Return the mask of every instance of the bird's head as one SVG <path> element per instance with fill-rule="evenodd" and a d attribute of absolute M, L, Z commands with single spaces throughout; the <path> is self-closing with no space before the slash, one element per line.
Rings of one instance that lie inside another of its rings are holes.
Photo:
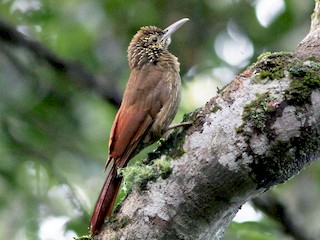
<path fill-rule="evenodd" d="M 167 53 L 168 46 L 171 42 L 171 35 L 185 23 L 190 19 L 184 18 L 180 20 L 170 25 L 170 26 L 163 30 L 159 28 L 154 26 L 150 26 L 142 27 L 134 36 L 129 45 L 128 50 L 128 57 L 130 68 L 132 68 L 143 64 L 150 63 L 157 63 L 158 59 L 163 53 Z"/>

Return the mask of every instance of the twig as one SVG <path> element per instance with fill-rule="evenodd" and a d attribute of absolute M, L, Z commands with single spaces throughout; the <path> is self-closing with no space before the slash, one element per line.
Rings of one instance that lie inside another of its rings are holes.
<path fill-rule="evenodd" d="M 296 240 L 316 240 L 308 235 L 304 227 L 300 226 L 293 216 L 289 212 L 287 208 L 276 196 L 268 194 L 264 194 L 264 195 L 253 199 L 252 201 L 255 207 L 259 209 L 268 216 L 280 223 L 283 228 L 283 231 L 287 234 L 292 236 Z"/>
<path fill-rule="evenodd" d="M 119 106 L 121 102 L 121 96 L 112 83 L 108 83 L 108 81 L 100 81 L 90 72 L 82 65 L 76 62 L 72 62 L 61 58 L 38 42 L 28 38 L 28 37 L 18 31 L 12 26 L 1 19 L 0 20 L 0 39 L 4 42 L 18 46 L 22 46 L 30 51 L 36 56 L 41 58 L 47 62 L 51 67 L 57 71 L 64 73 L 68 78 L 76 83 L 81 85 L 92 90 L 98 94 L 103 98 L 113 104 Z"/>

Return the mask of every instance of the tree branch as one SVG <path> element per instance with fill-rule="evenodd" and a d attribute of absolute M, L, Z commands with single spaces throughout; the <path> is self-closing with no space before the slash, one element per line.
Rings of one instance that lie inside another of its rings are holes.
<path fill-rule="evenodd" d="M 255 198 L 252 201 L 254 205 L 254 206 L 258 208 L 268 216 L 279 222 L 283 227 L 283 231 L 287 234 L 292 236 L 294 240 L 313 240 L 317 239 L 312 237 L 307 235 L 309 234 L 295 221 L 295 217 L 290 214 L 286 206 L 275 196 L 267 195 L 265 193 L 265 195 Z"/>
<path fill-rule="evenodd" d="M 320 59 L 320 52 L 318 51 L 314 51 L 320 48 L 320 0 L 315 0 L 315 8 L 312 17 L 310 31 L 306 37 L 301 41 L 297 47 L 296 51 L 296 55 L 301 58 L 313 57 L 317 59 Z"/>
<path fill-rule="evenodd" d="M 43 46 L 38 42 L 28 38 L 23 34 L 18 31 L 12 26 L 0 19 L 0 40 L 7 43 L 12 44 L 16 46 L 20 46 L 27 49 L 31 52 L 36 56 L 42 59 L 47 62 L 54 69 L 65 74 L 67 78 L 73 81 L 77 84 L 81 85 L 92 90 L 98 94 L 103 98 L 113 104 L 119 106 L 121 102 L 121 95 L 116 89 L 112 81 L 108 81 L 100 79 L 98 79 L 91 73 L 81 64 L 65 60 L 56 55 L 51 51 Z"/>

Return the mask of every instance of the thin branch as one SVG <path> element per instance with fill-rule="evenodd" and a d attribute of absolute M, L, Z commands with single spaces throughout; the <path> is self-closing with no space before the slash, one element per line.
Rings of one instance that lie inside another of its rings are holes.
<path fill-rule="evenodd" d="M 272 218 L 281 224 L 285 233 L 292 236 L 296 240 L 316 240 L 307 234 L 303 226 L 302 226 L 296 221 L 294 216 L 291 215 L 287 207 L 275 196 L 268 194 L 263 195 L 253 199 L 252 201 L 255 207 L 259 209 L 268 216 Z"/>
<path fill-rule="evenodd" d="M 320 46 L 320 0 L 315 0 L 315 6 L 314 11 L 312 15 L 310 31 L 304 39 L 299 43 L 295 52 L 297 57 L 302 58 L 309 58 L 320 59 L 320 50 L 319 52 Z"/>
<path fill-rule="evenodd" d="M 28 37 L 18 31 L 12 26 L 1 19 L 0 20 L 0 40 L 7 43 L 26 48 L 36 56 L 42 59 L 48 63 L 51 67 L 57 71 L 64 73 L 68 78 L 76 83 L 81 85 L 92 90 L 98 94 L 104 99 L 117 106 L 119 106 L 121 102 L 121 96 L 115 87 L 110 80 L 109 82 L 105 80 L 103 81 L 98 79 L 89 71 L 85 67 L 79 63 L 66 60 L 58 56 L 54 53 L 42 45 L 38 42 L 28 38 Z"/>
<path fill-rule="evenodd" d="M 318 0 L 315 1 L 315 6 L 313 15 L 312 16 L 310 32 L 314 31 L 317 28 L 319 28 L 320 22 L 320 1 Z"/>

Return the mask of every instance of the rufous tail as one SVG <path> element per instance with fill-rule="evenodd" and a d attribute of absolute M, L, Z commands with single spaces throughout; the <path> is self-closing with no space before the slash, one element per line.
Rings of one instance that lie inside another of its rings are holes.
<path fill-rule="evenodd" d="M 117 176 L 117 171 L 114 163 L 112 166 L 101 191 L 93 212 L 90 222 L 90 231 L 92 236 L 97 234 L 100 231 L 106 217 L 111 215 L 120 186 L 121 185 L 122 177 Z"/>

